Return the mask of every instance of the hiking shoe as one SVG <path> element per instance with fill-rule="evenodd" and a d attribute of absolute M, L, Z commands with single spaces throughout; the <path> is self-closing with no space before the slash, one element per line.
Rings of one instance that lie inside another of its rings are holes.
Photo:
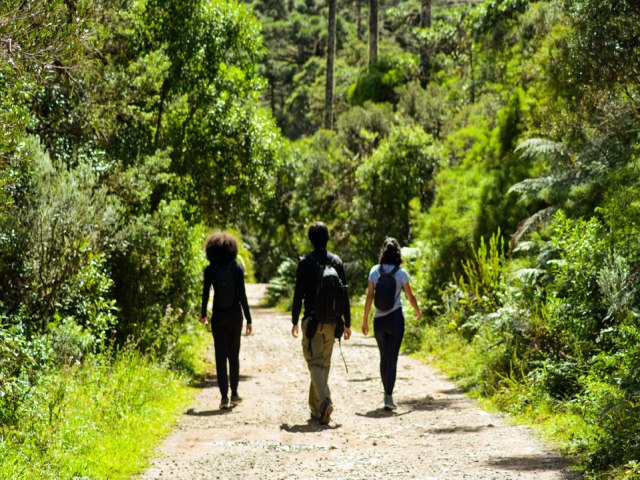
<path fill-rule="evenodd" d="M 325 425 L 329 424 L 330 420 L 330 417 L 333 410 L 333 406 L 330 400 L 326 399 L 323 403 L 321 409 L 321 413 L 319 421 L 320 424 Z"/>
<path fill-rule="evenodd" d="M 385 410 L 394 411 L 398 408 L 394 401 L 392 395 L 386 395 L 385 393 L 384 400 L 384 408 Z"/>
<path fill-rule="evenodd" d="M 231 404 L 234 406 L 239 404 L 242 403 L 243 399 L 237 393 L 231 395 Z"/>
<path fill-rule="evenodd" d="M 222 410 L 231 408 L 231 405 L 229 401 L 228 397 L 223 397 L 221 400 L 219 408 L 222 409 Z"/>

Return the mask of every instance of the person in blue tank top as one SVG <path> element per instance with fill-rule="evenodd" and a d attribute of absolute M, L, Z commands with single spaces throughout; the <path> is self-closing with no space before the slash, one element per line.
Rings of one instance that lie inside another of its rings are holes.
<path fill-rule="evenodd" d="M 384 242 L 380 251 L 379 263 L 371 268 L 368 279 L 368 289 L 365 303 L 362 326 L 363 335 L 369 335 L 369 316 L 377 285 L 381 275 L 392 274 L 395 279 L 395 300 L 391 302 L 392 307 L 382 311 L 376 307 L 374 314 L 374 332 L 380 355 L 380 372 L 384 390 L 384 409 L 389 410 L 396 410 L 397 406 L 392 397 L 396 379 L 398 358 L 405 328 L 401 294 L 403 290 L 419 320 L 423 317 L 410 286 L 408 273 L 400 267 L 402 261 L 400 243 L 394 238 L 389 237 Z"/>

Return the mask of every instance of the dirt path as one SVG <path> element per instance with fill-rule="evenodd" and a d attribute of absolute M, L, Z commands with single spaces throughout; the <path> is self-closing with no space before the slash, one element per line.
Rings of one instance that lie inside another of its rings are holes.
<path fill-rule="evenodd" d="M 140 478 L 147 479 L 504 479 L 574 479 L 565 469 L 563 460 L 544 448 L 526 428 L 511 426 L 498 416 L 481 411 L 451 383 L 432 369 L 407 356 L 400 357 L 395 397 L 400 409 L 392 414 L 381 410 L 382 393 L 378 370 L 378 352 L 374 339 L 356 332 L 351 340 L 342 344 L 349 370 L 347 374 L 336 344 L 330 381 L 335 409 L 329 427 L 309 422 L 307 405 L 308 373 L 301 351 L 300 340 L 291 338 L 289 317 L 282 313 L 253 306 L 254 336 L 242 338 L 240 394 L 244 397 L 244 403 L 230 411 L 218 411 L 219 395 L 214 378 L 208 383 L 160 449 L 160 455 Z M 264 287 L 250 286 L 250 303 L 255 306 Z"/>

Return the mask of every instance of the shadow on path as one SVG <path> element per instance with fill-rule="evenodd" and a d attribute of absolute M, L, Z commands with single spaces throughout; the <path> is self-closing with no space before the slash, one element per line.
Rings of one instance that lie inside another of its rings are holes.
<path fill-rule="evenodd" d="M 189 408 L 185 413 L 190 416 L 205 417 L 217 416 L 224 415 L 231 413 L 232 409 L 226 409 L 208 410 L 198 411 L 193 408 Z"/>
<path fill-rule="evenodd" d="M 549 454 L 545 455 L 530 455 L 507 457 L 495 457 L 486 463 L 493 467 L 505 470 L 509 470 L 521 472 L 554 471 L 560 471 L 568 468 L 570 464 L 567 460 L 555 455 Z M 568 480 L 577 480 L 583 478 L 575 474 L 565 473 L 562 477 Z"/>
<path fill-rule="evenodd" d="M 445 409 L 455 409 L 459 408 L 457 404 L 461 401 L 460 399 L 450 398 L 435 399 L 430 396 L 426 396 L 426 397 L 401 401 L 397 402 L 400 405 L 408 407 L 412 410 L 425 411 L 431 411 Z"/>
<path fill-rule="evenodd" d="M 458 426 L 441 428 L 429 429 L 427 431 L 428 433 L 437 434 L 445 434 L 468 433 L 476 433 L 488 428 L 494 428 L 494 425 L 488 424 L 489 425 L 473 426 Z"/>
<path fill-rule="evenodd" d="M 387 418 L 401 416 L 406 415 L 412 412 L 414 410 L 400 411 L 395 411 L 385 410 L 383 407 L 378 409 L 374 410 L 364 413 L 356 412 L 357 417 L 358 416 L 370 418 Z"/>
<path fill-rule="evenodd" d="M 209 388 L 213 388 L 218 386 L 217 379 L 216 377 L 208 377 L 203 380 L 196 382 L 191 385 L 193 388 L 204 389 Z M 238 381 L 243 382 L 251 379 L 254 377 L 247 375 L 243 375 L 241 374 Z"/>
<path fill-rule="evenodd" d="M 361 382 L 366 382 L 374 380 L 374 378 L 370 376 L 362 378 L 353 378 L 347 380 L 350 382 L 354 382 L 352 383 Z"/>
<path fill-rule="evenodd" d="M 327 425 L 323 425 L 319 424 L 316 420 L 309 419 L 306 424 L 291 425 L 284 423 L 280 425 L 280 429 L 292 433 L 311 433 L 318 432 L 326 430 L 332 430 L 340 428 L 342 424 Z"/>

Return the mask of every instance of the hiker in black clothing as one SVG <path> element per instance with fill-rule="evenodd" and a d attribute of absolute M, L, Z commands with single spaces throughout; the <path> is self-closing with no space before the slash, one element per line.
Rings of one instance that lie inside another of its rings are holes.
<path fill-rule="evenodd" d="M 375 337 L 380 353 L 380 372 L 384 390 L 384 410 L 396 410 L 397 408 L 392 396 L 396 380 L 397 364 L 405 327 L 402 307 L 401 292 L 404 291 L 418 319 L 423 317 L 409 284 L 409 275 L 404 269 L 400 268 L 402 261 L 400 244 L 395 238 L 389 237 L 384 242 L 380 251 L 379 264 L 372 267 L 369 274 L 368 287 L 363 316 L 362 331 L 364 335 L 368 335 L 369 329 L 368 319 L 372 303 L 376 295 L 376 309 L 374 315 L 374 327 Z M 382 284 L 381 276 L 385 276 L 384 283 L 388 285 L 387 281 L 390 275 L 393 288 L 389 302 L 384 298 L 379 298 L 378 282 Z"/>
<path fill-rule="evenodd" d="M 245 335 L 250 335 L 252 331 L 252 321 L 245 290 L 244 271 L 237 261 L 238 245 L 236 240 L 230 233 L 219 232 L 211 235 L 206 240 L 205 249 L 209 265 L 205 268 L 201 310 L 201 320 L 204 325 L 209 323 L 207 308 L 212 286 L 214 290 L 213 307 L 211 317 L 211 328 L 214 340 L 217 382 L 222 396 L 220 408 L 225 409 L 240 403 L 243 399 L 238 395 L 239 373 L 239 356 L 243 318 L 243 312 L 247 322 Z M 231 389 L 231 402 L 228 396 L 229 382 Z M 229 374 L 227 374 L 227 361 L 229 365 Z"/>
<path fill-rule="evenodd" d="M 304 313 L 302 321 L 302 340 L 303 354 L 310 372 L 309 403 L 312 418 L 319 420 L 321 424 L 328 424 L 333 408 L 328 381 L 331 359 L 337 328 L 344 326 L 344 337 L 346 341 L 351 337 L 350 320 L 351 320 L 346 278 L 340 258 L 326 250 L 329 234 L 327 226 L 321 222 L 315 222 L 309 228 L 308 237 L 314 248 L 313 252 L 303 257 L 298 264 L 292 310 L 292 335 L 297 338 L 299 331 L 298 321 L 304 301 Z M 322 304 L 330 295 L 320 289 L 333 279 L 340 285 L 341 297 L 329 305 Z M 339 307 L 336 316 L 332 317 L 328 312 L 337 304 Z"/>

